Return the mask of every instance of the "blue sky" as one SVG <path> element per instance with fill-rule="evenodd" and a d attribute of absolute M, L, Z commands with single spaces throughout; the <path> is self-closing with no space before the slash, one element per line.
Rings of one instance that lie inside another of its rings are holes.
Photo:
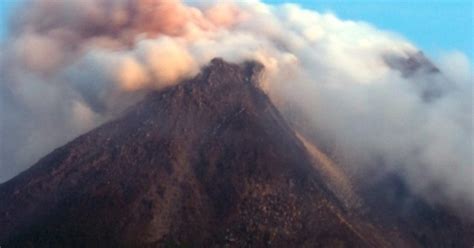
<path fill-rule="evenodd" d="M 430 56 L 437 56 L 441 53 L 457 50 L 463 52 L 469 57 L 472 63 L 474 56 L 473 41 L 474 31 L 474 25 L 473 21 L 474 9 L 472 0 L 396 0 L 296 0 L 291 2 L 298 3 L 304 7 L 316 10 L 320 12 L 331 12 L 343 19 L 359 20 L 368 22 L 379 28 L 397 32 L 413 42 Z M 0 0 L 0 38 L 5 38 L 7 17 L 11 15 L 12 9 L 22 0 Z M 275 4 L 288 2 L 283 0 L 264 0 L 264 2 Z"/>
<path fill-rule="evenodd" d="M 7 30 L 7 23 L 8 19 L 11 15 L 11 13 L 15 6 L 17 6 L 20 1 L 18 0 L 0 0 L 0 39 L 2 39 L 5 37 Z"/>

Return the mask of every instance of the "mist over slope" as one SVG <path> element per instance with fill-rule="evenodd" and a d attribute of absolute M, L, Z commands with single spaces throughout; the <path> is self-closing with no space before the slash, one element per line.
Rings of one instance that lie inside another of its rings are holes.
<path fill-rule="evenodd" d="M 317 137 L 321 146 L 333 151 L 345 166 L 358 171 L 368 171 L 380 174 L 395 171 L 400 173 L 414 190 L 434 199 L 445 198 L 474 205 L 472 99 L 472 75 L 469 62 L 464 55 L 456 53 L 432 65 L 410 42 L 393 33 L 379 30 L 367 23 L 341 20 L 334 15 L 307 10 L 291 4 L 272 6 L 257 1 L 204 3 L 150 0 L 51 1 L 33 0 L 25 3 L 12 20 L 10 34 L 0 51 L 0 98 L 1 118 L 0 181 L 7 180 L 51 150 L 78 135 L 116 116 L 151 90 L 161 89 L 193 76 L 214 57 L 221 57 L 228 61 L 239 62 L 250 59 L 261 62 L 266 68 L 261 85 L 288 120 L 300 123 L 308 136 Z"/>

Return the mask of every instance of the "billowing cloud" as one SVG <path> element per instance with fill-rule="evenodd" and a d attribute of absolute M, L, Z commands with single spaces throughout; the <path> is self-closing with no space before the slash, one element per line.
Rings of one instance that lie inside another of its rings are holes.
<path fill-rule="evenodd" d="M 233 62 L 256 60 L 265 65 L 266 71 L 261 86 L 290 121 L 317 145 L 334 155 L 348 171 L 399 171 L 414 190 L 427 196 L 445 197 L 474 204 L 474 171 L 472 153 L 472 72 L 470 63 L 462 53 L 452 53 L 432 64 L 415 46 L 396 34 L 380 30 L 364 22 L 342 20 L 329 13 L 320 13 L 289 4 L 274 6 L 255 1 L 180 2 L 165 0 L 106 0 L 64 1 L 32 0 L 25 3 L 12 22 L 10 35 L 2 45 L 0 57 L 2 79 L 0 83 L 1 123 L 0 180 L 7 180 L 48 152 L 74 137 L 112 118 L 139 99 L 146 91 L 162 89 L 194 75 L 215 56 Z"/>

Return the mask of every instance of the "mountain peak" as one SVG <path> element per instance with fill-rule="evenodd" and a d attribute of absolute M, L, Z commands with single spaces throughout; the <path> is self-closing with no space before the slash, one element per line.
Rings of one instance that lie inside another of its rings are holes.
<path fill-rule="evenodd" d="M 0 186 L 0 239 L 5 246 L 21 247 L 31 243 L 38 247 L 100 246 L 129 247 L 156 247 L 191 244 L 198 247 L 231 246 L 266 246 L 270 244 L 284 247 L 304 241 L 311 246 L 330 245 L 340 242 L 363 245 L 377 243 L 378 238 L 363 238 L 349 225 L 340 203 L 321 182 L 304 147 L 265 94 L 255 84 L 255 79 L 263 67 L 255 62 L 235 64 L 225 62 L 221 59 L 214 59 L 198 76 L 173 87 L 154 93 L 132 108 L 121 118 L 106 124 L 78 138 L 48 155 L 27 171 Z"/>
<path fill-rule="evenodd" d="M 236 64 L 227 62 L 220 58 L 213 58 L 207 66 L 203 68 L 200 78 L 206 83 L 212 86 L 217 84 L 240 83 L 249 83 L 257 86 L 259 78 L 265 67 L 260 63 L 256 61 L 247 61 L 240 64 Z M 222 78 L 223 75 L 228 78 Z M 228 80 L 230 79 L 238 79 L 236 80 Z"/>
<path fill-rule="evenodd" d="M 208 247 L 414 247 L 421 242 L 410 233 L 433 232 L 432 239 L 422 240 L 427 247 L 442 246 L 452 241 L 464 244 L 470 241 L 450 239 L 436 233 L 443 228 L 416 230 L 412 227 L 405 233 L 399 224 L 377 223 L 373 220 L 356 212 L 350 212 L 325 182 L 324 174 L 317 168 L 326 167 L 327 171 L 333 166 L 324 156 L 312 156 L 283 118 L 267 96 L 257 85 L 263 66 L 255 62 L 233 64 L 215 58 L 199 75 L 180 84 L 151 94 L 118 119 L 103 125 L 55 150 L 23 173 L 0 186 L 0 244 L 6 247 L 82 247 L 180 247 L 185 246 Z M 313 153 L 320 153 L 313 148 Z"/>

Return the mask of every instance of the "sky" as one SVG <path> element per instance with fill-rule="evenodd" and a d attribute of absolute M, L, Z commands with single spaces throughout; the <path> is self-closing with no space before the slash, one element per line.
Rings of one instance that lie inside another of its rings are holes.
<path fill-rule="evenodd" d="M 474 59 L 473 39 L 474 33 L 474 25 L 473 21 L 474 9 L 473 0 L 395 0 L 323 0 L 319 1 L 313 0 L 296 0 L 290 2 L 298 4 L 304 7 L 322 12 L 331 12 L 343 19 L 358 20 L 370 23 L 378 28 L 392 31 L 402 35 L 422 49 L 428 56 L 436 57 L 444 53 L 455 51 L 461 51 L 470 58 L 471 63 Z M 5 38 L 7 31 L 7 21 L 14 8 L 21 0 L 0 0 L 0 40 Z M 281 0 L 264 0 L 265 3 L 280 4 L 289 1 Z"/>

